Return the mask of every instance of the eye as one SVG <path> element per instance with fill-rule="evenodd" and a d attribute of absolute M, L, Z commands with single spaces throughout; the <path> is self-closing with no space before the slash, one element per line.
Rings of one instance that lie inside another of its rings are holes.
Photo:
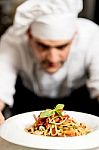
<path fill-rule="evenodd" d="M 67 45 L 63 46 L 59 46 L 56 48 L 60 49 L 64 49 L 66 46 Z"/>
<path fill-rule="evenodd" d="M 37 47 L 40 49 L 48 50 L 50 47 L 41 43 L 38 43 L 37 41 Z"/>
<path fill-rule="evenodd" d="M 57 46 L 56 48 L 60 50 L 62 50 L 70 45 L 72 43 L 68 42 L 70 43 L 67 43 L 63 45 Z"/>

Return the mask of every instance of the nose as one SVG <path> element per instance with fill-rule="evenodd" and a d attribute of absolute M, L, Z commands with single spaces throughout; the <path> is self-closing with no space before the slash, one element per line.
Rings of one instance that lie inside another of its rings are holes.
<path fill-rule="evenodd" d="M 57 63 L 59 60 L 60 59 L 59 54 L 56 48 L 51 48 L 49 51 L 48 56 L 47 54 L 47 59 L 51 62 L 53 63 Z"/>

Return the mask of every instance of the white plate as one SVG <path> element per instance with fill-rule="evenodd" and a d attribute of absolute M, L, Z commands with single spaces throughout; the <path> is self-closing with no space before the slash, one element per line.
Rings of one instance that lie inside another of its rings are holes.
<path fill-rule="evenodd" d="M 33 148 L 48 149 L 57 149 L 74 150 L 91 149 L 98 148 L 99 146 L 99 117 L 92 115 L 84 113 L 72 111 L 66 111 L 66 113 L 73 117 L 78 121 L 83 122 L 89 125 L 93 130 L 94 131 L 86 135 L 73 137 L 50 137 L 34 135 L 28 133 L 24 131 L 24 128 L 29 125 L 33 124 L 34 120 L 33 115 L 34 113 L 37 117 L 39 115 L 40 111 L 35 111 L 33 112 L 29 112 L 17 115 L 10 118 L 6 120 L 4 124 L 0 127 L 0 134 L 2 138 L 10 142 L 20 145 Z"/>

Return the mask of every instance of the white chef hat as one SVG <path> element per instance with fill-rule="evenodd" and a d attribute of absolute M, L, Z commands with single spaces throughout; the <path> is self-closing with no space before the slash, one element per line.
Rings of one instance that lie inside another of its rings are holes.
<path fill-rule="evenodd" d="M 45 39 L 57 40 L 64 39 L 70 39 L 73 35 L 76 29 L 76 23 L 77 17 L 83 6 L 82 1 L 83 0 L 28 0 L 22 4 L 17 8 L 15 17 L 14 22 L 14 29 L 16 34 L 19 35 L 25 34 L 27 30 L 31 27 L 31 31 L 33 35 L 34 36 L 38 38 Z"/>

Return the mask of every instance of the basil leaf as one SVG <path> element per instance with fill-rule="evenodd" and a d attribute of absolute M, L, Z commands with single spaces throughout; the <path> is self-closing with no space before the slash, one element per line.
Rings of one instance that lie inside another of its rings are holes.
<path fill-rule="evenodd" d="M 60 110 L 56 110 L 56 113 L 60 116 L 62 116 L 62 112 Z"/>
<path fill-rule="evenodd" d="M 44 118 L 49 117 L 55 114 L 55 111 L 58 115 L 62 116 L 62 111 L 60 111 L 64 108 L 64 104 L 60 104 L 56 105 L 57 106 L 53 109 L 47 109 L 40 114 L 40 118 Z"/>
<path fill-rule="evenodd" d="M 46 110 L 40 114 L 40 118 L 44 118 L 52 116 L 55 112 L 52 110 Z"/>
<path fill-rule="evenodd" d="M 64 108 L 64 104 L 58 104 L 57 106 L 56 104 L 55 110 L 59 110 Z"/>

